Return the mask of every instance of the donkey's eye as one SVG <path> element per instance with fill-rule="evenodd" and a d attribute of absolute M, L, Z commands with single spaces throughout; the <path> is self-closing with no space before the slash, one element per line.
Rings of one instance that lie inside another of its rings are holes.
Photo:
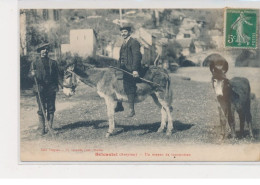
<path fill-rule="evenodd" d="M 64 76 L 66 79 L 70 77 L 71 77 L 72 74 L 70 72 L 66 71 L 64 75 Z"/>
<path fill-rule="evenodd" d="M 69 68 L 68 66 L 68 70 L 74 71 L 72 70 L 74 70 L 74 66 L 70 66 Z"/>
<path fill-rule="evenodd" d="M 217 82 L 217 80 L 215 79 L 213 79 L 213 82 Z"/>

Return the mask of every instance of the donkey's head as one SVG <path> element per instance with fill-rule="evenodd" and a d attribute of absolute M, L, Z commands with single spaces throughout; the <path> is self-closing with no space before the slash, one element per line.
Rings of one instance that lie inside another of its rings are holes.
<path fill-rule="evenodd" d="M 213 88 L 215 92 L 217 97 L 222 97 L 227 95 L 227 89 L 228 89 L 230 85 L 229 86 L 229 81 L 226 77 L 224 73 L 213 73 L 212 80 L 212 82 Z"/>
<path fill-rule="evenodd" d="M 229 81 L 226 77 L 226 72 L 227 72 L 229 67 L 228 63 L 225 58 L 218 54 L 213 54 L 204 59 L 207 60 L 209 63 L 209 68 L 212 74 L 212 84 L 217 97 L 222 97 L 227 95 L 226 91 L 229 86 Z"/>
<path fill-rule="evenodd" d="M 67 64 L 65 71 L 64 69 L 63 84 L 63 93 L 67 96 L 71 96 L 75 94 L 75 90 L 77 86 L 78 82 L 77 84 L 77 78 L 75 73 L 74 72 L 75 65 L 76 64 L 72 63 L 68 65 Z"/>
<path fill-rule="evenodd" d="M 75 93 L 76 87 L 78 86 L 78 82 L 81 81 L 87 85 L 91 87 L 95 87 L 89 79 L 89 75 L 88 72 L 92 70 L 90 69 L 94 69 L 94 66 L 89 64 L 81 64 L 77 62 L 71 62 L 73 63 L 69 63 L 64 71 L 63 84 L 63 91 L 65 95 L 70 96 L 74 95 Z"/>
<path fill-rule="evenodd" d="M 226 74 L 227 70 L 228 72 L 229 67 L 228 63 L 224 57 L 218 54 L 212 54 L 210 55 L 206 58 L 204 62 L 210 63 L 209 64 L 209 66 L 211 73 L 222 73 Z"/>

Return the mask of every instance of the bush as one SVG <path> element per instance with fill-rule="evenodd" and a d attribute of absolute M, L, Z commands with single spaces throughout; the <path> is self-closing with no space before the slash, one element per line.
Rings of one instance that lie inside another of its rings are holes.
<path fill-rule="evenodd" d="M 168 59 L 170 61 L 174 61 L 178 60 L 179 56 L 180 57 L 182 50 L 182 46 L 176 41 L 172 42 L 169 42 L 165 47 L 165 49 L 162 55 L 163 60 L 164 59 Z"/>
<path fill-rule="evenodd" d="M 115 59 L 104 56 L 89 57 L 85 58 L 78 55 L 77 54 L 72 56 L 71 53 L 65 53 L 67 54 L 63 54 L 61 57 L 60 65 L 65 67 L 69 62 L 72 62 L 79 65 L 88 64 L 94 65 L 94 66 L 98 68 L 102 68 L 112 66 L 116 66 L 117 62 Z"/>
<path fill-rule="evenodd" d="M 96 56 L 95 61 L 95 66 L 98 67 L 102 68 L 112 66 L 116 66 L 117 64 L 117 60 L 116 60 L 112 58 L 101 56 Z"/>
<path fill-rule="evenodd" d="M 257 52 L 254 50 L 243 50 L 241 54 L 237 56 L 235 63 L 235 66 L 240 67 L 260 67 L 259 61 L 257 56 Z"/>

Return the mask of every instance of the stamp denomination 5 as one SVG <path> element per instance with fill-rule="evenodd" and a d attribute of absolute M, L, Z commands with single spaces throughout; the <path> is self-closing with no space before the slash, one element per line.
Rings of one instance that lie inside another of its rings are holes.
<path fill-rule="evenodd" d="M 252 9 L 226 9 L 225 12 L 225 47 L 238 48 L 244 48 L 253 49 L 257 48 L 257 30 L 258 28 L 257 23 L 258 18 L 257 13 L 259 11 Z"/>

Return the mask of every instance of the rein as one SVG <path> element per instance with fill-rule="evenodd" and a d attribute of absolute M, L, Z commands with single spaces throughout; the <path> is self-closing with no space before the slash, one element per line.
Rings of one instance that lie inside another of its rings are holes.
<path fill-rule="evenodd" d="M 143 79 L 145 78 L 137 77 L 140 79 L 145 82 L 147 82 L 154 85 L 161 87 L 162 87 L 160 84 L 153 82 L 149 80 Z M 129 71 L 126 71 L 122 69 L 112 66 L 108 66 L 111 68 L 121 71 L 130 75 L 133 76 L 133 74 L 128 72 Z"/>
<path fill-rule="evenodd" d="M 66 75 L 65 74 L 65 78 L 66 76 L 70 78 L 71 78 L 70 81 L 69 85 L 64 85 L 63 83 L 63 87 L 69 88 L 73 88 L 72 89 L 76 87 L 77 84 L 75 82 L 75 74 L 71 73 L 69 74 L 72 76 Z M 68 72 L 70 71 L 65 71 Z"/>
<path fill-rule="evenodd" d="M 72 74 L 72 79 L 74 75 L 75 76 L 81 80 L 82 82 L 91 87 L 93 88 L 96 86 L 94 84 L 82 78 L 74 72 L 70 70 L 68 70 L 66 71 Z M 71 87 L 66 87 L 68 88 L 72 88 L 77 86 L 73 84 L 73 81 Z"/>
<path fill-rule="evenodd" d="M 217 72 L 214 73 L 213 71 L 212 75 L 213 79 L 220 79 L 227 80 L 227 78 L 225 74 L 221 72 L 222 73 L 215 73 Z"/>

